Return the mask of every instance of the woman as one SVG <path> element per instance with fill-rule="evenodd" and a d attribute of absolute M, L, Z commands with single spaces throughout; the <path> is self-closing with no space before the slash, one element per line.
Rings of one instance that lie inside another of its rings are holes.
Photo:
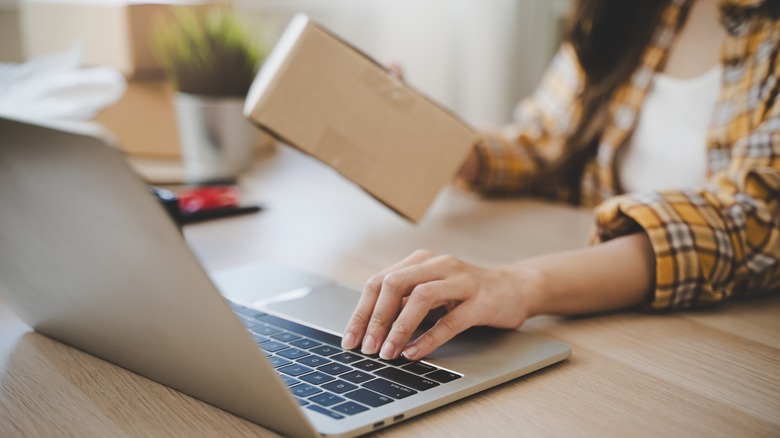
<path fill-rule="evenodd" d="M 416 361 L 460 332 L 476 324 L 516 329 L 529 317 L 541 314 L 579 314 L 642 306 L 659 310 L 704 306 L 780 288 L 780 66 L 780 0 L 580 0 L 575 3 L 569 35 L 534 95 L 519 106 L 518 123 L 499 135 L 485 135 L 460 172 L 474 189 L 488 193 L 520 193 L 545 196 L 595 208 L 596 224 L 592 247 L 487 269 L 452 258 L 420 250 L 369 280 L 346 330 L 342 345 L 387 359 L 402 355 Z M 433 327 L 417 339 L 411 340 L 412 331 L 434 310 L 443 310 Z"/>

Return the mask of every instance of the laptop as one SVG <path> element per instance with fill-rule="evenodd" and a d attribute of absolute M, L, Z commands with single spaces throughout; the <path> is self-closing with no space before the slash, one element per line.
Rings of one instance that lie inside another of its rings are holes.
<path fill-rule="evenodd" d="M 94 133 L 0 118 L 0 293 L 8 305 L 36 331 L 277 432 L 294 437 L 355 436 L 389 426 L 563 360 L 571 354 L 568 344 L 516 331 L 476 328 L 465 332 L 420 362 L 384 361 L 340 348 L 340 334 L 360 294 L 356 288 L 322 277 L 275 266 L 239 269 L 210 277 L 188 247 L 179 229 L 109 141 Z"/>

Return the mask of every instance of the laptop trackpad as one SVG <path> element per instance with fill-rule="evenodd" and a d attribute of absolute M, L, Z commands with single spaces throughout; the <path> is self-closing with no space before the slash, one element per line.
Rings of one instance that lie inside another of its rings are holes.
<path fill-rule="evenodd" d="M 300 320 L 317 327 L 342 334 L 348 320 L 357 304 L 360 294 L 357 290 L 338 285 L 326 285 L 309 288 L 303 288 L 275 296 L 261 302 L 255 302 L 254 305 L 268 309 L 294 319 Z"/>

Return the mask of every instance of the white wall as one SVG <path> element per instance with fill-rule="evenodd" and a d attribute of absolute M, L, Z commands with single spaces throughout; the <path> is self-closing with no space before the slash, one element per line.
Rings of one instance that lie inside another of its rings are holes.
<path fill-rule="evenodd" d="M 396 62 L 402 65 L 408 82 L 478 126 L 502 124 L 510 120 L 512 109 L 519 99 L 531 92 L 557 46 L 562 16 L 566 13 L 570 0 L 235 0 L 238 7 L 250 14 L 258 25 L 268 29 L 272 40 L 295 12 L 305 12 L 381 62 Z"/>

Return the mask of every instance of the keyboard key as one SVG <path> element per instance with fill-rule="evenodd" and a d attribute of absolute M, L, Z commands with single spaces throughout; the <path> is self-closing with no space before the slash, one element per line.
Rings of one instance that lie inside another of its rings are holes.
<path fill-rule="evenodd" d="M 279 351 L 277 354 L 286 358 L 291 359 L 295 359 L 303 357 L 309 355 L 307 351 L 294 348 L 288 348 L 290 349 Z"/>
<path fill-rule="evenodd" d="M 246 316 L 252 317 L 254 318 L 260 316 L 266 315 L 266 313 L 246 307 L 232 302 L 228 302 L 234 310 L 234 311 Z"/>
<path fill-rule="evenodd" d="M 352 371 L 354 372 L 347 373 L 340 376 L 342 378 L 353 383 L 362 383 L 375 378 L 374 376 L 362 371 Z"/>
<path fill-rule="evenodd" d="M 349 352 L 345 352 L 331 356 L 330 357 L 331 360 L 337 361 L 343 363 L 349 364 L 350 363 L 359 361 L 363 359 L 363 357 L 355 353 Z"/>
<path fill-rule="evenodd" d="M 308 373 L 312 371 L 312 369 L 302 365 L 298 364 L 292 364 L 278 369 L 278 371 L 291 376 L 297 376 Z"/>
<path fill-rule="evenodd" d="M 380 377 L 384 377 L 390 380 L 412 388 L 417 390 L 424 391 L 440 385 L 437 382 L 399 369 L 389 367 L 378 370 L 374 373 Z"/>
<path fill-rule="evenodd" d="M 287 345 L 279 342 L 273 341 L 269 341 L 260 344 L 260 348 L 265 351 L 268 352 L 276 352 L 285 349 L 289 348 Z"/>
<path fill-rule="evenodd" d="M 292 362 L 282 357 L 277 356 L 273 356 L 269 358 L 269 359 L 274 367 L 279 367 L 287 365 L 292 363 Z"/>
<path fill-rule="evenodd" d="M 369 406 L 376 407 L 384 405 L 389 403 L 393 401 L 393 399 L 366 389 L 361 388 L 354 391 L 344 394 L 345 397 Z"/>
<path fill-rule="evenodd" d="M 318 393 L 322 392 L 322 390 L 314 386 L 304 383 L 297 385 L 290 388 L 294 395 L 301 397 L 308 397 Z"/>
<path fill-rule="evenodd" d="M 310 402 L 299 398 L 295 397 L 296 401 L 298 402 L 300 406 L 305 406 L 309 404 L 310 404 Z"/>
<path fill-rule="evenodd" d="M 286 342 L 290 342 L 295 341 L 301 339 L 301 336 L 288 332 L 281 332 L 283 333 L 276 334 L 270 337 L 279 341 Z"/>
<path fill-rule="evenodd" d="M 260 344 L 264 342 L 269 342 L 270 340 L 269 338 L 253 333 L 249 332 L 251 333 L 256 344 Z"/>
<path fill-rule="evenodd" d="M 322 344 L 313 340 L 304 338 L 291 343 L 291 345 L 295 346 L 295 347 L 308 350 L 309 349 L 317 347 L 321 345 L 323 345 Z"/>
<path fill-rule="evenodd" d="M 269 336 L 281 333 L 281 330 L 271 327 L 265 324 L 261 324 L 253 327 L 250 330 L 255 333 L 260 335 Z"/>
<path fill-rule="evenodd" d="M 384 379 L 375 379 L 364 384 L 363 386 L 395 399 L 401 399 L 415 394 L 418 392 L 398 384 Z"/>
<path fill-rule="evenodd" d="M 447 383 L 460 378 L 463 376 L 441 369 L 426 375 L 426 377 L 441 383 Z"/>
<path fill-rule="evenodd" d="M 402 356 L 399 356 L 398 358 L 391 360 L 387 360 L 381 359 L 381 362 L 391 365 L 400 367 L 407 364 L 412 363 L 412 361 L 407 359 Z"/>
<path fill-rule="evenodd" d="M 314 353 L 324 356 L 330 356 L 344 351 L 339 348 L 337 348 L 330 346 L 325 345 L 320 347 L 318 347 L 310 350 Z"/>
<path fill-rule="evenodd" d="M 353 370 L 353 369 L 343 364 L 337 363 L 331 363 L 318 367 L 319 370 L 332 375 L 337 375 L 345 373 Z"/>
<path fill-rule="evenodd" d="M 236 313 L 236 315 L 242 323 L 247 324 L 252 323 L 250 324 L 254 324 L 259 323 L 254 318 L 240 313 Z"/>
<path fill-rule="evenodd" d="M 331 381 L 335 379 L 335 378 L 327 374 L 320 372 L 316 371 L 302 376 L 301 379 L 302 380 L 315 385 L 320 385 Z"/>
<path fill-rule="evenodd" d="M 246 328 L 250 329 L 255 327 L 259 325 L 259 322 L 255 320 L 254 319 L 241 314 L 236 314 L 241 322 Z"/>
<path fill-rule="evenodd" d="M 301 382 L 300 381 L 291 377 L 287 375 L 281 374 L 279 374 L 279 375 L 285 384 L 289 387 L 297 384 Z"/>
<path fill-rule="evenodd" d="M 369 360 L 363 360 L 365 361 L 358 362 L 350 365 L 356 368 L 366 371 L 373 371 L 385 367 L 385 365 L 377 361 Z"/>
<path fill-rule="evenodd" d="M 341 340 L 339 336 L 334 335 L 284 319 L 271 315 L 262 315 L 259 319 L 274 325 L 297 333 L 304 336 L 335 346 L 340 346 Z"/>
<path fill-rule="evenodd" d="M 305 357 L 296 361 L 307 366 L 316 367 L 330 363 L 331 361 L 320 356 L 314 355 L 309 356 Z"/>
<path fill-rule="evenodd" d="M 353 415 L 369 410 L 366 407 L 353 402 L 347 402 L 340 405 L 331 408 L 338 411 L 349 415 Z"/>
<path fill-rule="evenodd" d="M 418 362 L 414 362 L 409 364 L 402 367 L 405 370 L 411 372 L 415 374 L 421 375 L 437 370 L 437 368 L 433 366 L 424 363 Z"/>
<path fill-rule="evenodd" d="M 331 406 L 340 402 L 345 401 L 345 399 L 334 394 L 326 393 L 321 393 L 310 398 L 311 401 L 319 404 L 325 406 Z"/>
<path fill-rule="evenodd" d="M 335 393 L 340 394 L 353 390 L 357 388 L 357 386 L 342 380 L 337 380 L 321 386 L 327 390 Z"/>
<path fill-rule="evenodd" d="M 337 413 L 333 412 L 318 405 L 311 405 L 306 408 L 311 410 L 330 417 L 334 419 L 341 419 L 345 418 L 344 416 Z"/>

